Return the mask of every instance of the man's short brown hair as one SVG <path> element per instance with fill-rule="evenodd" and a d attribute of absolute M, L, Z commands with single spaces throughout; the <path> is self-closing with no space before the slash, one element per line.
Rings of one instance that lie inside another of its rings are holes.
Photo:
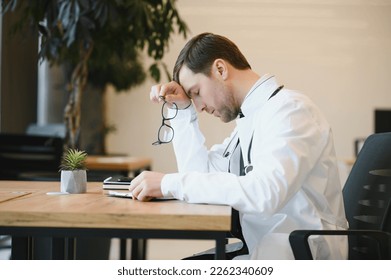
<path fill-rule="evenodd" d="M 229 39 L 223 36 L 210 33 L 203 33 L 194 37 L 188 42 L 186 44 L 180 53 L 175 64 L 173 72 L 173 80 L 180 84 L 179 77 L 179 73 L 183 65 L 186 65 L 193 73 L 202 73 L 209 76 L 212 63 L 217 59 L 223 59 L 229 62 L 234 68 L 243 70 L 251 68 L 247 60 L 236 45 Z"/>

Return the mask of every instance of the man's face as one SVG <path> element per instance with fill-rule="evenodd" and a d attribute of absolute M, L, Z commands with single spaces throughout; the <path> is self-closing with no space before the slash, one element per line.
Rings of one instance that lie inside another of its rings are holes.
<path fill-rule="evenodd" d="M 211 75 L 207 76 L 201 73 L 194 74 L 186 65 L 183 65 L 179 73 L 179 77 L 181 84 L 185 91 L 192 100 L 198 112 L 206 111 L 208 113 L 220 118 L 224 122 L 229 122 L 235 119 L 239 113 L 239 109 L 235 104 L 233 94 L 230 89 L 229 84 L 220 77 L 217 71 L 211 70 Z"/>

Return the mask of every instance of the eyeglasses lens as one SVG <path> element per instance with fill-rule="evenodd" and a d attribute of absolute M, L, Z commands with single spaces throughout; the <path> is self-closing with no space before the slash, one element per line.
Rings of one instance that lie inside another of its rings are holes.
<path fill-rule="evenodd" d="M 160 141 L 166 143 L 168 143 L 172 141 L 174 135 L 174 131 L 173 128 L 167 125 L 163 125 L 159 130 L 159 134 L 158 136 Z"/>
<path fill-rule="evenodd" d="M 169 103 L 165 102 L 162 107 L 162 116 L 164 120 L 170 120 L 175 118 L 177 114 L 178 110 L 177 106 L 174 102 L 171 106 Z M 169 110 L 171 109 L 177 109 L 175 110 Z"/>

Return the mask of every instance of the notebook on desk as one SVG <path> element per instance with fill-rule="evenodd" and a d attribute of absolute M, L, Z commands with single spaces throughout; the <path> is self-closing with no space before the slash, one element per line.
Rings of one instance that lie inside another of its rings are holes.
<path fill-rule="evenodd" d="M 106 178 L 103 182 L 103 189 L 106 190 L 128 190 L 130 183 L 133 178 L 121 176 L 114 176 Z"/>

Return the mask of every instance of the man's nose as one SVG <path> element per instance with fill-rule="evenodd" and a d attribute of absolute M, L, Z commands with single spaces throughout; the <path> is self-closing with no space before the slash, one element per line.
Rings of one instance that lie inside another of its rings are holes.
<path fill-rule="evenodd" d="M 200 113 L 205 110 L 206 106 L 205 105 L 201 100 L 197 98 L 193 98 L 193 103 L 197 111 L 198 112 Z"/>

